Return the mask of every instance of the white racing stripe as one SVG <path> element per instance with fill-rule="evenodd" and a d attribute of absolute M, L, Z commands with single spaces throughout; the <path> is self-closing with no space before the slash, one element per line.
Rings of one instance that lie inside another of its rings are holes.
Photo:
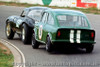
<path fill-rule="evenodd" d="M 80 38 L 81 32 L 82 31 L 78 30 L 77 31 L 76 38 L 77 36 L 76 41 L 77 43 L 81 43 Z"/>
<path fill-rule="evenodd" d="M 70 43 L 74 43 L 74 30 L 70 30 Z"/>

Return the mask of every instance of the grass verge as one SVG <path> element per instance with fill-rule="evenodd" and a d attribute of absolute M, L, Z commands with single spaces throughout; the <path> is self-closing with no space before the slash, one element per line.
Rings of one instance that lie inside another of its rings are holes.
<path fill-rule="evenodd" d="M 1 43 L 0 44 L 0 67 L 13 67 L 14 58 L 10 50 Z"/>
<path fill-rule="evenodd" d="M 87 13 L 98 14 L 100 14 L 100 10 L 96 8 L 90 7 L 92 8 L 81 8 L 69 7 L 63 7 L 51 6 L 44 5 L 34 4 L 21 3 L 9 2 L 4 2 L 0 1 L 0 5 L 15 6 L 21 6 L 25 7 L 38 6 L 43 6 L 53 8 L 68 9 L 77 10 Z"/>

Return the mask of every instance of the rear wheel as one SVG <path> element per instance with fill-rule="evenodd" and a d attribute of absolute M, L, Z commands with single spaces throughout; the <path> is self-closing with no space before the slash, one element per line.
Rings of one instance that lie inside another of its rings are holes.
<path fill-rule="evenodd" d="M 24 44 L 26 44 L 31 43 L 32 31 L 33 30 L 29 30 L 31 29 L 25 24 L 23 24 L 22 29 L 22 36 L 21 37 Z"/>
<path fill-rule="evenodd" d="M 14 35 L 15 34 L 11 28 L 10 23 L 7 23 L 5 28 L 5 32 L 8 39 L 13 39 Z"/>
<path fill-rule="evenodd" d="M 50 37 L 48 35 L 46 45 L 46 49 L 48 52 L 52 52 L 53 50 L 53 46 L 51 42 Z"/>
<path fill-rule="evenodd" d="M 32 36 L 32 45 L 33 49 L 37 49 L 39 47 L 39 43 L 35 38 L 35 33 L 33 33 Z"/>
<path fill-rule="evenodd" d="M 91 53 L 93 51 L 94 45 L 90 45 L 86 47 L 86 51 L 87 53 Z"/>

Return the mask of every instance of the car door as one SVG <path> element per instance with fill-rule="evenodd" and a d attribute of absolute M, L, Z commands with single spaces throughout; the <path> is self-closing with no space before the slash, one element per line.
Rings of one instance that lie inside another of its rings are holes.
<path fill-rule="evenodd" d="M 43 42 L 44 42 L 44 40 L 45 36 L 44 38 L 45 32 L 45 26 L 47 21 L 48 15 L 49 14 L 45 12 L 44 14 L 43 12 L 43 18 L 42 16 L 41 22 L 36 24 L 37 28 L 37 39 Z"/>
<path fill-rule="evenodd" d="M 46 38 L 49 33 L 53 32 L 55 26 L 54 19 L 51 13 L 48 13 L 47 17 L 47 21 L 46 21 L 44 26 L 43 27 L 43 38 L 44 36 L 43 41 L 45 41 L 46 43 Z"/>

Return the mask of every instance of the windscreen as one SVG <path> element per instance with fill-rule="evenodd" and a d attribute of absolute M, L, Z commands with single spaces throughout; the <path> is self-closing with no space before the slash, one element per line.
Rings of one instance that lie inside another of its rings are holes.
<path fill-rule="evenodd" d="M 59 25 L 62 26 L 75 27 L 88 27 L 88 24 L 86 18 L 82 17 L 84 16 L 80 16 L 68 15 L 58 15 L 57 17 Z"/>
<path fill-rule="evenodd" d="M 44 10 L 31 10 L 28 14 L 28 16 L 36 21 L 40 21 L 42 12 Z"/>

